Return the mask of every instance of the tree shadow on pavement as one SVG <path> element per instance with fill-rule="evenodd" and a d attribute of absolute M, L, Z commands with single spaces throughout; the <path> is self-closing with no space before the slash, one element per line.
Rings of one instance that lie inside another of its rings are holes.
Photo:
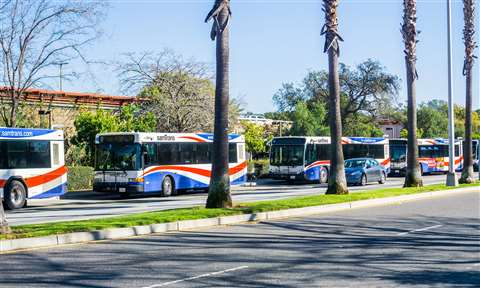
<path fill-rule="evenodd" d="M 0 287 L 140 287 L 182 279 L 241 266 L 249 266 L 243 270 L 183 282 L 169 287 L 418 287 L 477 287 L 480 280 L 479 266 L 480 240 L 478 219 L 470 218 L 430 217 L 415 215 L 407 220 L 388 217 L 377 219 L 361 217 L 324 216 L 280 221 L 270 221 L 254 225 L 248 224 L 207 229 L 199 232 L 184 232 L 85 245 L 1 255 L 0 269 L 1 269 Z M 400 236 L 400 233 L 420 227 L 428 227 L 439 223 L 443 225 L 442 229 L 418 232 L 412 235 Z"/>

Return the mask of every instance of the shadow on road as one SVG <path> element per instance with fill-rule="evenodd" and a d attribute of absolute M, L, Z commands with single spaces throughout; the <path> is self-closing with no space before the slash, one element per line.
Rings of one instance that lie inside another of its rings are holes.
<path fill-rule="evenodd" d="M 26 252 L 2 256 L 0 286 L 71 287 L 130 287 L 140 279 L 146 283 L 161 283 L 248 264 L 248 269 L 226 275 L 194 280 L 184 287 L 401 287 L 422 285 L 428 286 L 476 288 L 480 282 L 480 272 L 473 265 L 478 262 L 480 236 L 478 219 L 471 218 L 426 217 L 418 215 L 407 220 L 400 220 L 392 217 L 373 220 L 369 218 L 327 217 L 303 219 L 284 222 L 279 221 L 262 223 L 257 225 L 244 225 L 211 229 L 204 232 L 187 232 L 64 248 L 50 251 Z M 414 228 L 434 225 L 440 223 L 445 227 L 436 231 L 426 231 L 401 238 L 398 233 Z"/>

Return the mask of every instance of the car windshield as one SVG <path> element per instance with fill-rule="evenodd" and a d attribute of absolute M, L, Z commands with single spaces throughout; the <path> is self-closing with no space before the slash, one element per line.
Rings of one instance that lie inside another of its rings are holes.
<path fill-rule="evenodd" d="M 271 165 L 278 166 L 302 166 L 303 164 L 305 145 L 273 145 L 271 149 L 271 158 L 270 156 Z"/>
<path fill-rule="evenodd" d="M 96 163 L 95 168 L 99 171 L 117 171 L 136 170 L 141 166 L 140 147 L 138 144 L 126 143 L 104 143 L 97 145 L 96 156 Z"/>
<path fill-rule="evenodd" d="M 366 160 L 362 159 L 354 159 L 350 160 L 346 160 L 345 163 L 345 168 L 363 168 L 365 166 Z"/>

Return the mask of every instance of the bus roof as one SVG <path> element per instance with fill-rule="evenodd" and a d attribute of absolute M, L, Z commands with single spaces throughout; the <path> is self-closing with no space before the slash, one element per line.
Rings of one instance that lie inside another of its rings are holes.
<path fill-rule="evenodd" d="M 104 133 L 96 135 L 96 144 L 100 143 L 101 137 L 106 136 L 132 136 L 135 143 L 156 142 L 213 142 L 213 134 L 209 133 L 156 133 L 134 132 L 115 132 L 113 133 Z M 241 143 L 245 142 L 244 136 L 236 134 L 229 134 L 229 142 L 234 143 Z"/>
<path fill-rule="evenodd" d="M 330 137 L 326 136 L 327 137 L 320 137 L 298 136 L 287 136 L 283 137 L 275 137 L 272 141 L 272 145 L 279 144 L 288 144 L 288 143 L 292 144 L 296 143 L 297 144 L 307 144 L 311 143 L 320 144 L 330 144 L 331 142 Z M 342 144 L 387 144 L 389 140 L 388 138 L 378 137 L 342 137 Z"/>
<path fill-rule="evenodd" d="M 449 145 L 449 139 L 437 138 L 435 139 L 418 139 L 418 145 Z M 461 142 L 459 139 L 455 139 L 455 144 L 459 144 Z"/>
<path fill-rule="evenodd" d="M 0 139 L 3 140 L 51 140 L 64 141 L 64 134 L 62 130 L 39 129 L 23 128 L 12 128 L 0 127 Z"/>

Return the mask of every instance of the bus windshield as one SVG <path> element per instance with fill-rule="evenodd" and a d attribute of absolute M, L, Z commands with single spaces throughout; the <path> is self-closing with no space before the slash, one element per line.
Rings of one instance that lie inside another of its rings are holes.
<path fill-rule="evenodd" d="M 407 153 L 406 149 L 406 145 L 391 145 L 390 148 L 390 153 L 391 161 L 394 162 L 405 162 L 406 160 L 406 153 Z"/>
<path fill-rule="evenodd" d="M 140 145 L 131 143 L 103 143 L 97 145 L 96 156 L 96 163 L 95 167 L 97 171 L 116 171 L 137 170 L 141 169 L 141 152 Z"/>
<path fill-rule="evenodd" d="M 303 166 L 304 153 L 305 145 L 273 145 L 271 149 L 271 165 L 278 166 Z"/>

